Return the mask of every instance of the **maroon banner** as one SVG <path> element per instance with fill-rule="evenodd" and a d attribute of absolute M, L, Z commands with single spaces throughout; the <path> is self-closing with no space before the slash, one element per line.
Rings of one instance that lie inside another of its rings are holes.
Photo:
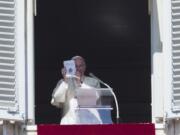
<path fill-rule="evenodd" d="M 38 125 L 38 135 L 155 135 L 155 128 L 154 124 L 149 124 L 119 124 L 101 125 L 53 125 L 42 124 Z"/>

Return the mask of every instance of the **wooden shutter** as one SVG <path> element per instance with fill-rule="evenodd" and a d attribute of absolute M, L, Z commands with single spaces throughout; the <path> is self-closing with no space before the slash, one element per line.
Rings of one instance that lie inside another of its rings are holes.
<path fill-rule="evenodd" d="M 26 116 L 26 107 L 27 103 L 26 98 L 26 57 L 26 44 L 25 40 L 26 40 L 25 22 L 26 17 L 25 16 L 25 0 L 0 0 L 0 119 L 9 120 L 15 120 L 21 121 L 25 120 Z"/>
<path fill-rule="evenodd" d="M 172 86 L 172 111 L 175 112 L 180 111 L 180 0 L 172 0 L 172 32 L 172 71 L 172 79 L 173 77 Z"/>
<path fill-rule="evenodd" d="M 17 102 L 15 88 L 15 9 L 15 5 L 14 1 L 10 0 L 8 1 L 0 1 L 0 108 L 11 110 L 13 107 L 16 111 L 17 107 Z"/>

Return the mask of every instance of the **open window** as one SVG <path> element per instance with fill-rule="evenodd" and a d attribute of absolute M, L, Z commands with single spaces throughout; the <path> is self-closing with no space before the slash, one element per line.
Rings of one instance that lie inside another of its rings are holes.
<path fill-rule="evenodd" d="M 63 60 L 69 59 L 75 55 L 81 55 L 86 59 L 87 67 L 87 76 L 89 72 L 93 73 L 111 86 L 118 97 L 120 112 L 120 116 L 124 122 L 151 122 L 151 94 L 150 65 L 150 17 L 148 13 L 148 1 L 142 0 L 139 1 L 125 0 L 76 0 L 48 2 L 48 0 L 38 1 L 38 14 L 35 20 L 35 59 L 36 91 L 35 95 L 36 99 L 36 123 L 59 123 L 61 116 L 61 110 L 56 108 L 50 104 L 51 99 L 51 95 L 59 79 L 62 78 L 60 70 L 61 70 Z"/>

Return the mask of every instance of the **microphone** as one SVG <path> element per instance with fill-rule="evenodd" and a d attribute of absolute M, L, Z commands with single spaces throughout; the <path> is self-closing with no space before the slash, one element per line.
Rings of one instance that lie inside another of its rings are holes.
<path fill-rule="evenodd" d="M 116 106 L 116 123 L 119 123 L 120 119 L 119 114 L 119 107 L 118 103 L 117 98 L 113 90 L 108 84 L 104 82 L 92 73 L 89 73 L 89 77 L 90 76 L 95 79 L 97 80 L 108 88 L 109 88 L 110 91 L 114 98 L 114 99 Z"/>

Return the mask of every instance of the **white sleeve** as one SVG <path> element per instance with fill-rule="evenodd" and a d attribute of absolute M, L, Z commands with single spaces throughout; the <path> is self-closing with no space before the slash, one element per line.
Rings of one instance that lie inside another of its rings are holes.
<path fill-rule="evenodd" d="M 61 104 L 65 102 L 65 98 L 67 89 L 68 87 L 67 83 L 66 83 L 63 81 L 60 85 L 56 87 L 54 92 L 52 96 L 51 104 L 55 106 L 60 107 Z"/>

